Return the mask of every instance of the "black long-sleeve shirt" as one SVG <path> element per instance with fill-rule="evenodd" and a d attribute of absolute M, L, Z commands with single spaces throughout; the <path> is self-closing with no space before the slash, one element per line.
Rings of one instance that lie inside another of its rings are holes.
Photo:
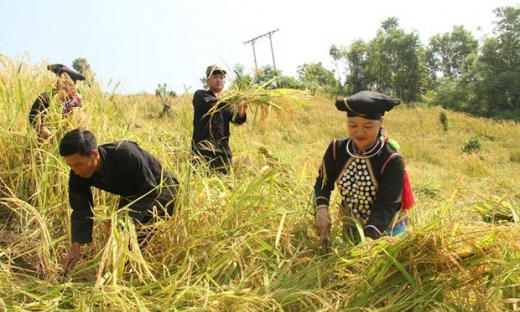
<path fill-rule="evenodd" d="M 192 145 L 192 151 L 201 150 L 214 151 L 220 153 L 224 153 L 231 160 L 232 154 L 229 145 L 230 129 L 229 122 L 239 125 L 247 121 L 247 113 L 241 117 L 238 112 L 234 112 L 224 103 L 220 103 L 211 114 L 210 110 L 217 104 L 218 100 L 213 91 L 207 90 L 199 90 L 194 93 L 193 101 L 194 111 Z"/>
<path fill-rule="evenodd" d="M 83 178 L 75 174 L 73 170 L 70 171 L 69 186 L 69 199 L 72 210 L 71 221 L 72 242 L 88 243 L 92 241 L 93 218 L 93 197 L 90 187 L 92 186 L 120 196 L 119 209 L 127 205 L 131 209 L 130 216 L 142 222 L 147 211 L 154 206 L 162 207 L 166 210 L 174 205 L 173 201 L 176 193 L 176 180 L 168 171 L 163 168 L 156 158 L 140 148 L 136 143 L 128 141 L 122 141 L 100 145 L 98 149 L 103 166 L 103 173 L 96 172 L 89 178 Z"/>
<path fill-rule="evenodd" d="M 45 119 L 49 105 L 49 93 L 45 92 L 39 95 L 36 99 L 31 108 L 29 115 L 29 122 L 33 127 L 38 128 L 43 127 Z"/>
<path fill-rule="evenodd" d="M 331 193 L 337 183 L 342 199 L 342 206 L 349 217 L 358 218 L 364 227 L 364 233 L 366 237 L 376 238 L 387 229 L 401 207 L 404 178 L 404 162 L 401 155 L 392 149 L 388 144 L 379 142 L 377 144 L 384 144 L 379 152 L 372 156 L 367 158 L 351 156 L 347 151 L 350 138 L 342 138 L 331 142 L 326 151 L 314 188 L 316 200 L 316 205 L 329 205 Z"/>
<path fill-rule="evenodd" d="M 38 96 L 33 104 L 29 113 L 29 122 L 34 128 L 38 129 L 45 125 L 45 120 L 47 116 L 50 103 L 50 98 L 54 95 L 55 91 L 54 90 L 51 92 L 43 92 Z M 65 118 L 72 112 L 73 108 L 82 107 L 81 99 L 77 96 L 70 96 L 67 101 L 61 101 L 62 113 L 62 117 Z"/>

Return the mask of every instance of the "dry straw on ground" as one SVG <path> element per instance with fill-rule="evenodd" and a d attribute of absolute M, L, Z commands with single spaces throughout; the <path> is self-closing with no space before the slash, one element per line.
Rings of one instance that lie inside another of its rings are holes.
<path fill-rule="evenodd" d="M 263 99 L 264 103 L 252 104 L 250 109 L 267 110 L 262 128 L 251 122 L 233 128 L 231 142 L 235 155 L 243 155 L 240 175 L 210 176 L 190 165 L 190 144 L 193 114 L 191 101 L 188 97 L 172 108 L 171 117 L 156 118 L 163 107 L 154 96 L 105 95 L 100 89 L 81 86 L 88 125 L 101 143 L 127 139 L 135 141 L 160 159 L 180 180 L 178 200 L 179 211 L 170 219 L 157 223 L 158 233 L 144 250 L 136 248 L 136 236 L 133 225 L 123 212 L 115 213 L 118 198 L 95 191 L 94 243 L 82 247 L 83 257 L 76 267 L 64 277 L 59 263 L 70 245 L 68 190 L 68 168 L 58 155 L 56 138 L 44 144 L 38 141 L 27 120 L 28 111 L 35 97 L 48 86 L 45 67 L 0 57 L 0 148 L 0 274 L 0 311 L 519 311 L 520 289 L 520 227 L 515 218 L 505 222 L 502 217 L 509 212 L 518 214 L 520 164 L 508 160 L 520 134 L 517 124 L 493 121 L 450 112 L 451 127 L 445 132 L 438 118 L 440 109 L 423 105 L 410 106 L 404 104 L 388 113 L 385 122 L 390 137 L 397 140 L 405 157 L 417 198 L 417 205 L 410 213 L 411 227 L 404 237 L 383 239 L 352 246 L 343 241 L 338 224 L 334 224 L 330 255 L 322 255 L 314 229 L 311 191 L 323 153 L 332 139 L 346 134 L 345 116 L 335 110 L 332 99 L 319 95 L 312 98 L 313 105 L 300 109 L 288 96 L 285 104 L 276 100 L 275 90 L 251 90 L 228 102 L 237 104 L 244 97 Z M 483 149 L 469 156 L 459 153 L 466 141 L 475 135 L 483 139 Z M 56 135 L 76 126 L 77 121 L 70 119 L 57 126 Z M 271 112 L 285 108 L 293 114 L 286 120 Z M 109 231 L 102 223 L 110 219 L 114 225 Z"/>

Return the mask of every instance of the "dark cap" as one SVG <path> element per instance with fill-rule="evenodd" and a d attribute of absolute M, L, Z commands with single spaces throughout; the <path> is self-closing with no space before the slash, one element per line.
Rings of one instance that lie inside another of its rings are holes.
<path fill-rule="evenodd" d="M 67 73 L 73 81 L 81 80 L 85 80 L 85 77 L 81 74 L 75 70 L 66 66 L 67 65 L 57 64 L 47 65 L 47 69 L 53 72 L 57 75 L 59 76 L 63 73 Z"/>
<path fill-rule="evenodd" d="M 359 116 L 368 119 L 381 119 L 386 111 L 390 111 L 395 106 L 401 103 L 400 99 L 393 98 L 380 93 L 369 91 L 361 91 L 345 99 L 337 99 L 335 104 L 338 110 L 347 112 L 347 117 L 352 117 Z"/>
<path fill-rule="evenodd" d="M 216 64 L 215 64 L 208 66 L 206 70 L 206 77 L 208 78 L 213 74 L 221 74 L 225 76 L 226 74 L 226 70 L 222 67 Z"/>

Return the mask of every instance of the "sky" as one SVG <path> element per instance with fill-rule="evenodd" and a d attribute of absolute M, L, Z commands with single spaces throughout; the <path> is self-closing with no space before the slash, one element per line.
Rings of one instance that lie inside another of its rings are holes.
<path fill-rule="evenodd" d="M 194 91 L 203 87 L 200 81 L 208 65 L 217 63 L 229 68 L 241 63 L 251 73 L 256 64 L 252 44 L 246 42 L 272 31 L 271 40 L 267 36 L 257 39 L 254 44 L 257 66 L 273 65 L 273 50 L 275 67 L 286 75 L 295 77 L 299 65 L 321 62 L 324 67 L 331 70 L 335 68 L 329 53 L 330 45 L 347 46 L 357 39 L 368 41 L 374 38 L 383 21 L 390 17 L 398 18 L 399 26 L 407 32 L 416 31 L 424 46 L 434 34 L 451 32 L 454 26 L 463 25 L 477 40 L 491 34 L 497 18 L 493 10 L 499 7 L 520 5 L 520 0 L 442 0 L 432 1 L 410 0 L 371 0 L 355 1 L 343 0 L 297 1 L 275 0 L 183 0 L 0 0 L 0 54 L 33 65 L 59 63 L 71 66 L 74 58 L 86 58 L 106 92 L 129 93 L 154 92 L 158 84 L 166 83 L 170 89 L 180 94 Z"/>

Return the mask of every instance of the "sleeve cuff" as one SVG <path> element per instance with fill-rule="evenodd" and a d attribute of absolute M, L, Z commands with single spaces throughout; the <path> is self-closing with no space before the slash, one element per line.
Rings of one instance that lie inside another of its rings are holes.
<path fill-rule="evenodd" d="M 325 205 L 329 205 L 329 199 L 325 197 L 321 196 L 320 196 L 316 198 L 316 206 Z"/>
<path fill-rule="evenodd" d="M 72 239 L 72 243 L 77 242 L 82 244 L 91 243 L 92 241 L 92 237 L 82 236 L 84 237 L 78 236 L 80 237 L 73 236 Z"/>

